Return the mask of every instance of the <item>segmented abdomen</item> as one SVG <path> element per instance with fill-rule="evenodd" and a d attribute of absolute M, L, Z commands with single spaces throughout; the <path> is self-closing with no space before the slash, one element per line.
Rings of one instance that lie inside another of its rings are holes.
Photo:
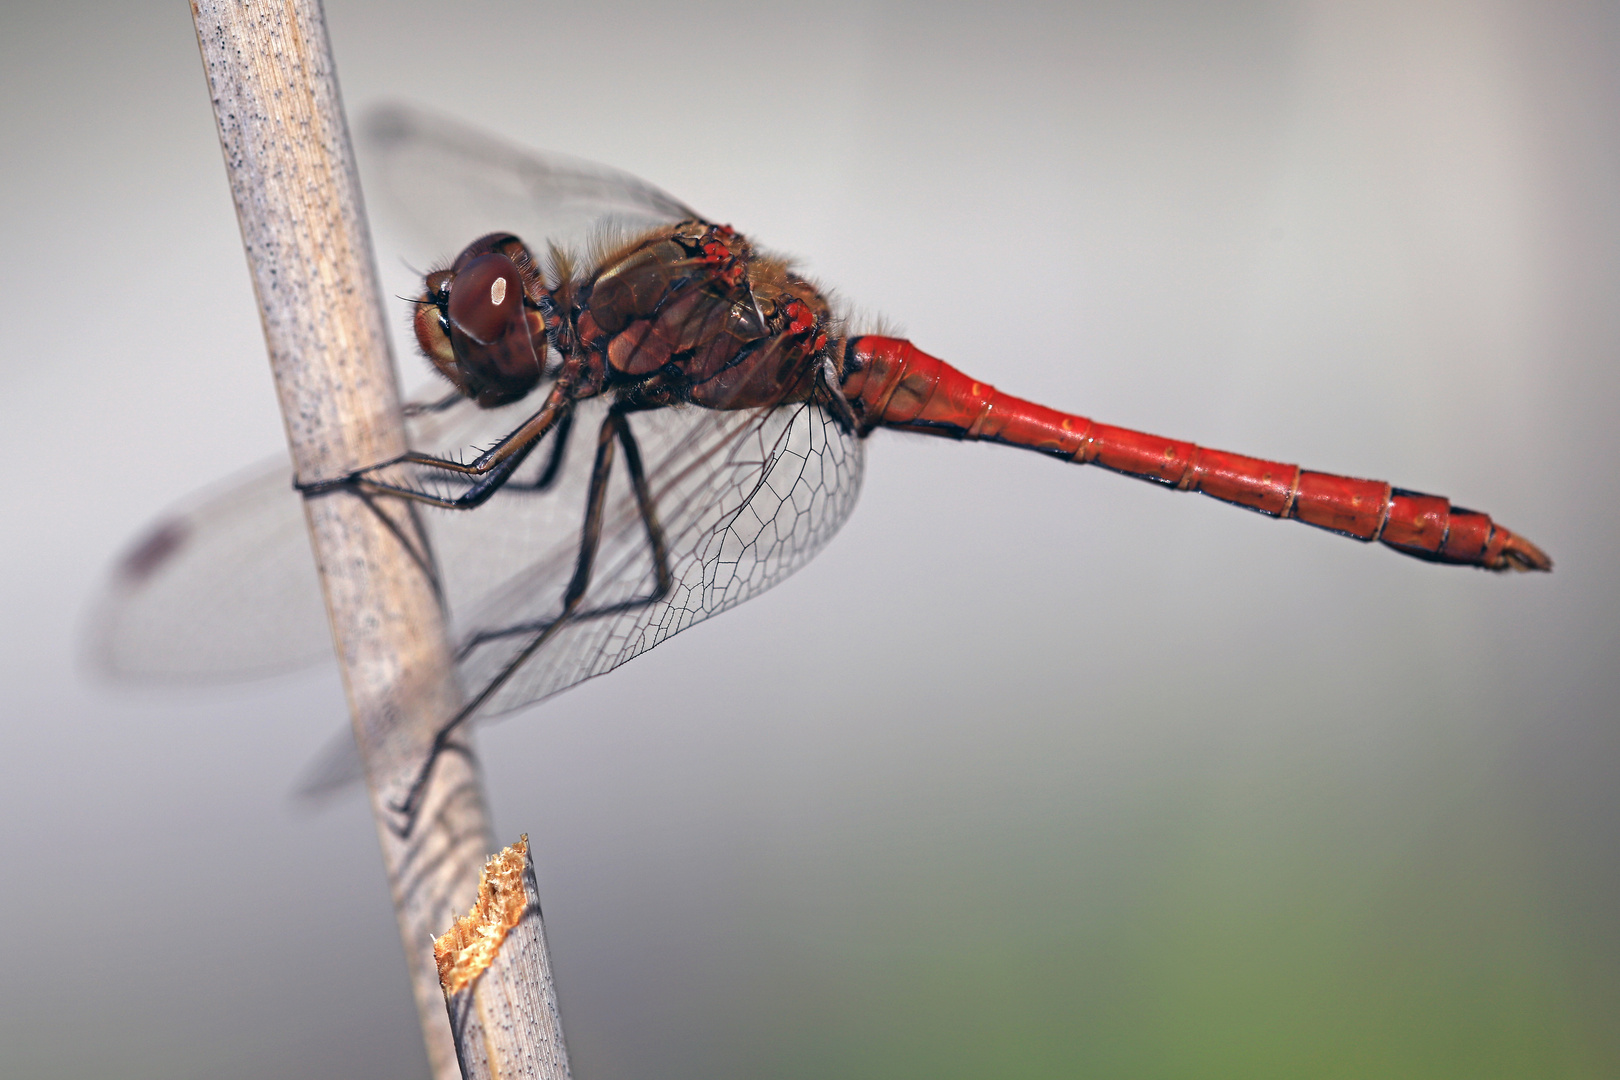
<path fill-rule="evenodd" d="M 1376 540 L 1398 551 L 1424 559 L 1496 569 L 1551 570 L 1551 560 L 1532 543 L 1493 522 L 1487 514 L 1452 506 L 1446 498 L 1396 488 L 1387 483 L 1304 470 L 1296 465 L 1258 459 L 1099 423 L 1007 395 L 962 373 L 903 340 L 868 335 L 848 342 L 843 387 L 865 430 L 884 426 L 959 438 L 1002 442 L 1189 490 L 1281 518 L 1291 518 L 1368 542 Z"/>

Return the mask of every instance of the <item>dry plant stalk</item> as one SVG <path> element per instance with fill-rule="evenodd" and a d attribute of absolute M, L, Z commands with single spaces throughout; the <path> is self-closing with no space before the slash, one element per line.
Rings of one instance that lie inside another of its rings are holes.
<path fill-rule="evenodd" d="M 281 3 L 193 0 L 195 24 L 297 476 L 305 482 L 331 478 L 396 455 L 405 448 L 397 388 L 371 245 L 319 0 L 285 0 Z M 477 867 L 491 846 L 481 784 L 468 754 L 446 753 L 436 768 L 409 838 L 398 835 L 399 815 L 389 807 L 403 798 L 427 753 L 434 732 L 463 701 L 431 566 L 414 514 L 394 501 L 361 499 L 341 490 L 304 504 L 427 1046 L 436 1079 L 449 1080 L 460 1075 L 428 942 L 474 897 Z"/>
<path fill-rule="evenodd" d="M 478 897 L 471 911 L 434 942 L 434 953 L 463 1076 L 469 1080 L 564 1080 L 570 1076 L 527 835 L 489 860 L 481 875 Z"/>

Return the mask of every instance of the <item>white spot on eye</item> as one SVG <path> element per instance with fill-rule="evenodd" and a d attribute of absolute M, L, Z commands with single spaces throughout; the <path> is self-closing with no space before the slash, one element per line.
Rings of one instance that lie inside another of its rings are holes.
<path fill-rule="evenodd" d="M 490 298 L 493 305 L 499 306 L 503 303 L 507 290 L 507 279 L 504 277 L 498 277 L 491 283 L 490 294 Z"/>

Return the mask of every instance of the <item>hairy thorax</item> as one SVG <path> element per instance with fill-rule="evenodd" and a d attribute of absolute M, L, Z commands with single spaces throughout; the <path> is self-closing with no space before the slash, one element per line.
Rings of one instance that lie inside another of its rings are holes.
<path fill-rule="evenodd" d="M 808 399 L 814 394 L 816 371 L 838 342 L 828 302 L 813 284 L 795 274 L 785 260 L 756 252 L 746 238 L 729 227 L 693 219 L 636 236 L 599 254 L 589 272 L 574 278 L 566 258 L 554 257 L 554 277 L 546 323 L 577 397 L 590 396 L 610 388 L 645 405 L 685 402 L 716 409 L 752 408 Z"/>

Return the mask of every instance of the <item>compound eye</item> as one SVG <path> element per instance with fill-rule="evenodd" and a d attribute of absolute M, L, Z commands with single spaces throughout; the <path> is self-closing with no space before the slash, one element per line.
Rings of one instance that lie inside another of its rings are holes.
<path fill-rule="evenodd" d="M 521 276 L 514 262 L 503 254 L 490 253 L 473 258 L 457 272 L 450 287 L 449 318 L 453 326 L 478 344 L 488 345 L 500 339 L 522 307 L 523 289 Z"/>

